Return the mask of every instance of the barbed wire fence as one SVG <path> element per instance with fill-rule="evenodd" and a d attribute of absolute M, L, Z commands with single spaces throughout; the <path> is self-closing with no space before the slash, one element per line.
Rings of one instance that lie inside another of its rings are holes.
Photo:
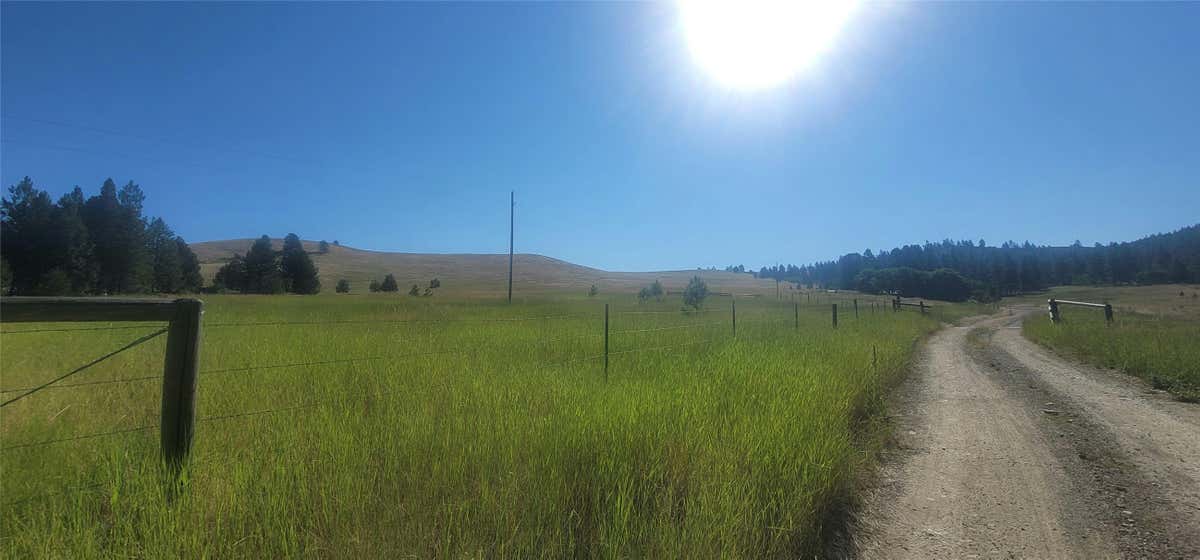
<path fill-rule="evenodd" d="M 609 358 L 706 346 L 738 338 L 735 326 L 728 335 L 709 336 L 679 343 L 636 346 L 631 348 L 610 349 L 609 338 L 670 332 L 726 327 L 732 324 L 785 325 L 793 323 L 799 329 L 799 312 L 826 309 L 827 303 L 810 304 L 793 301 L 791 305 L 778 305 L 767 312 L 792 311 L 793 318 L 783 314 L 737 318 L 735 308 L 729 312 L 718 309 L 659 311 L 629 309 L 612 311 L 613 316 L 689 317 L 731 312 L 731 320 L 717 320 L 694 323 L 611 329 L 606 308 L 603 332 L 543 338 L 522 342 L 530 347 L 542 347 L 552 344 L 581 340 L 604 341 L 603 351 L 562 359 L 536 361 L 518 364 L 536 371 L 565 367 L 569 365 L 603 360 L 606 380 Z M 380 325 L 454 323 L 512 324 L 521 322 L 597 318 L 596 313 L 571 313 L 565 314 L 516 317 L 470 318 L 427 318 L 226 322 L 205 323 L 204 328 L 331 327 L 349 325 Z M 167 333 L 170 328 L 159 328 L 44 383 L 22 387 L 0 388 L 0 396 L 16 394 L 0 404 L 3 408 L 45 390 L 61 390 L 142 383 L 165 379 L 163 375 L 150 374 L 111 379 L 61 383 L 107 360 Z M 439 350 L 388 355 L 359 356 L 324 360 L 311 360 L 217 368 L 197 371 L 199 377 L 210 377 L 230 374 L 375 362 L 399 363 L 440 356 L 478 356 L 497 349 L 476 347 L 468 349 Z M 145 433 L 165 428 L 160 422 L 0 446 L 0 452 L 9 453 L 78 441 Z M 277 406 L 193 418 L 194 425 L 201 426 L 213 423 L 289 414 L 320 407 L 328 401 L 302 399 Z M 0 335 L 89 331 L 118 331 L 148 328 L 145 324 L 87 327 L 65 327 L 0 330 Z M 105 486 L 101 481 L 38 494 L 0 503 L 4 506 L 14 506 L 75 492 L 87 492 Z M 377 398 L 396 393 L 402 389 L 394 388 L 381 391 L 344 392 L 337 396 L 347 399 Z M 884 306 L 873 299 L 871 305 L 877 314 Z M 859 302 L 846 300 L 856 309 Z M 837 303 L 833 303 L 835 326 Z"/>

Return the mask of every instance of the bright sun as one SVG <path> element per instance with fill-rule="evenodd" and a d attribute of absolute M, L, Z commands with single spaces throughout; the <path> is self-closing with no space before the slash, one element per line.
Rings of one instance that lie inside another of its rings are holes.
<path fill-rule="evenodd" d="M 810 66 L 828 49 L 855 9 L 855 2 L 835 0 L 767 0 L 761 1 L 679 0 L 678 4 L 689 49 L 698 64 L 725 86 L 741 90 L 765 89 L 785 83 Z"/>

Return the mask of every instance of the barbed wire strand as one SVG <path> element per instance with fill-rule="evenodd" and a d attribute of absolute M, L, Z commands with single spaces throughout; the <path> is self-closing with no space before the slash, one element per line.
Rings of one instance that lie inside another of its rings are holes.
<path fill-rule="evenodd" d="M 622 334 L 641 333 L 656 332 L 660 331 L 684 329 L 691 328 L 698 328 L 710 326 L 723 325 L 727 323 L 723 322 L 713 322 L 688 325 L 679 325 L 673 326 L 642 329 L 634 329 L 614 331 L 610 332 L 610 335 Z"/>
<path fill-rule="evenodd" d="M 77 436 L 23 443 L 0 448 L 0 451 L 6 451 L 25 448 L 38 447 L 65 442 L 82 440 L 138 432 L 157 428 L 160 427 L 156 424 L 97 433 L 88 434 Z"/>
<path fill-rule="evenodd" d="M 597 318 L 601 315 L 594 313 L 576 313 L 570 314 L 509 318 L 442 319 L 395 319 L 373 320 L 337 320 L 315 321 L 273 321 L 230 323 L 213 323 L 203 325 L 207 328 L 265 326 L 302 326 L 348 324 L 393 324 L 416 323 L 497 323 L 531 321 L 587 317 Z"/>
<path fill-rule="evenodd" d="M 10 330 L 0 330 L 0 334 L 25 334 L 36 333 L 59 332 L 96 331 L 121 330 L 133 330 L 146 328 L 153 325 L 119 325 L 121 326 L 99 327 L 58 328 L 32 329 Z"/>
<path fill-rule="evenodd" d="M 1 408 L 31 395 L 55 383 L 85 370 L 110 358 L 122 352 L 130 349 L 155 338 L 167 332 L 168 328 L 163 328 L 159 330 L 140 337 L 118 349 L 111 352 L 41 385 L 33 388 L 27 392 L 6 401 L 0 405 Z"/>
<path fill-rule="evenodd" d="M 157 428 L 156 424 L 77 436 L 17 444 L 0 448 L 0 451 L 37 447 L 72 441 L 76 441 L 149 430 Z M 329 401 L 318 402 L 299 403 L 277 408 L 242 412 L 198 418 L 195 423 L 202 423 L 265 415 L 314 408 Z M 707 343 L 720 339 L 711 338 L 702 340 L 679 344 L 631 349 L 609 353 L 609 356 L 670 349 Z M 533 365 L 537 368 L 546 368 L 557 367 L 576 362 L 601 359 L 605 354 L 597 354 L 564 360 Z M 364 392 L 336 395 L 340 398 L 376 397 L 399 392 L 403 388 L 397 388 L 384 391 Z"/>
<path fill-rule="evenodd" d="M 391 356 L 378 356 L 316 361 L 227 368 L 199 371 L 201 375 L 221 374 L 242 371 L 249 371 L 267 369 L 278 369 L 292 367 L 299 367 L 391 359 L 400 359 L 438 355 L 467 354 L 477 353 L 479 350 L 448 350 L 406 354 Z M 149 375 L 136 377 L 55 385 L 45 388 L 52 389 L 62 389 L 87 386 L 148 381 L 161 379 L 161 375 Z M 598 334 L 587 334 L 560 337 L 541 340 L 529 341 L 530 344 L 538 345 L 571 340 L 593 338 L 599 339 L 602 335 Z M 0 393 L 6 393 L 26 391 L 34 388 L 25 386 L 25 388 L 0 389 Z"/>

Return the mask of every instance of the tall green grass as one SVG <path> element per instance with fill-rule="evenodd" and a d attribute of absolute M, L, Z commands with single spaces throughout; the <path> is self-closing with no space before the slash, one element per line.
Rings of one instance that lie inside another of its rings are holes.
<path fill-rule="evenodd" d="M 1113 324 L 1106 325 L 1102 312 L 1062 307 L 1064 321 L 1054 325 L 1044 314 L 1033 315 L 1023 323 L 1023 331 L 1028 338 L 1048 347 L 1101 366 L 1118 369 L 1150 381 L 1155 387 L 1168 390 L 1185 400 L 1200 401 L 1200 318 L 1145 315 L 1126 311 L 1116 313 Z"/>
<path fill-rule="evenodd" d="M 842 313 L 838 330 L 830 329 L 828 305 L 803 307 L 797 330 L 791 306 L 769 301 L 739 301 L 737 337 L 732 336 L 727 299 L 713 299 L 704 314 L 681 314 L 675 302 L 639 306 L 631 299 L 613 298 L 610 372 L 602 369 L 602 302 L 576 299 L 548 300 L 518 306 L 377 296 L 324 297 L 207 297 L 194 449 L 181 489 L 176 492 L 159 465 L 156 429 L 24 448 L 13 445 L 157 424 L 160 385 L 157 380 L 47 390 L 0 410 L 0 550 L 4 557 L 611 557 L 788 557 L 817 554 L 833 508 L 846 497 L 864 455 L 856 445 L 855 425 L 878 406 L 884 388 L 903 372 L 916 339 L 936 327 L 936 319 L 909 312 Z M 152 329 L 13 334 L 1 336 L 2 389 L 38 384 Z M 157 375 L 161 369 L 163 341 L 160 337 L 63 383 Z M 371 357 L 355 362 L 234 371 L 239 368 Z M 568 318 L 510 321 L 496 319 L 577 314 Z M 327 323 L 235 326 L 277 322 Z M 442 322 L 328 322 L 446 320 Z"/>

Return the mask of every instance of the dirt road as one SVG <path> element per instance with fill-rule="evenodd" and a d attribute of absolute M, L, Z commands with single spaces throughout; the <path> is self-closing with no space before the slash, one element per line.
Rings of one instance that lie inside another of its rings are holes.
<path fill-rule="evenodd" d="M 1176 402 L 1130 377 L 1069 362 L 1022 338 L 1019 328 L 1021 315 L 1041 310 L 1020 308 L 943 329 L 925 345 L 914 377 L 903 386 L 893 409 L 898 436 L 875 489 L 860 513 L 855 533 L 858 556 L 867 558 L 1200 558 L 1200 406 Z"/>

